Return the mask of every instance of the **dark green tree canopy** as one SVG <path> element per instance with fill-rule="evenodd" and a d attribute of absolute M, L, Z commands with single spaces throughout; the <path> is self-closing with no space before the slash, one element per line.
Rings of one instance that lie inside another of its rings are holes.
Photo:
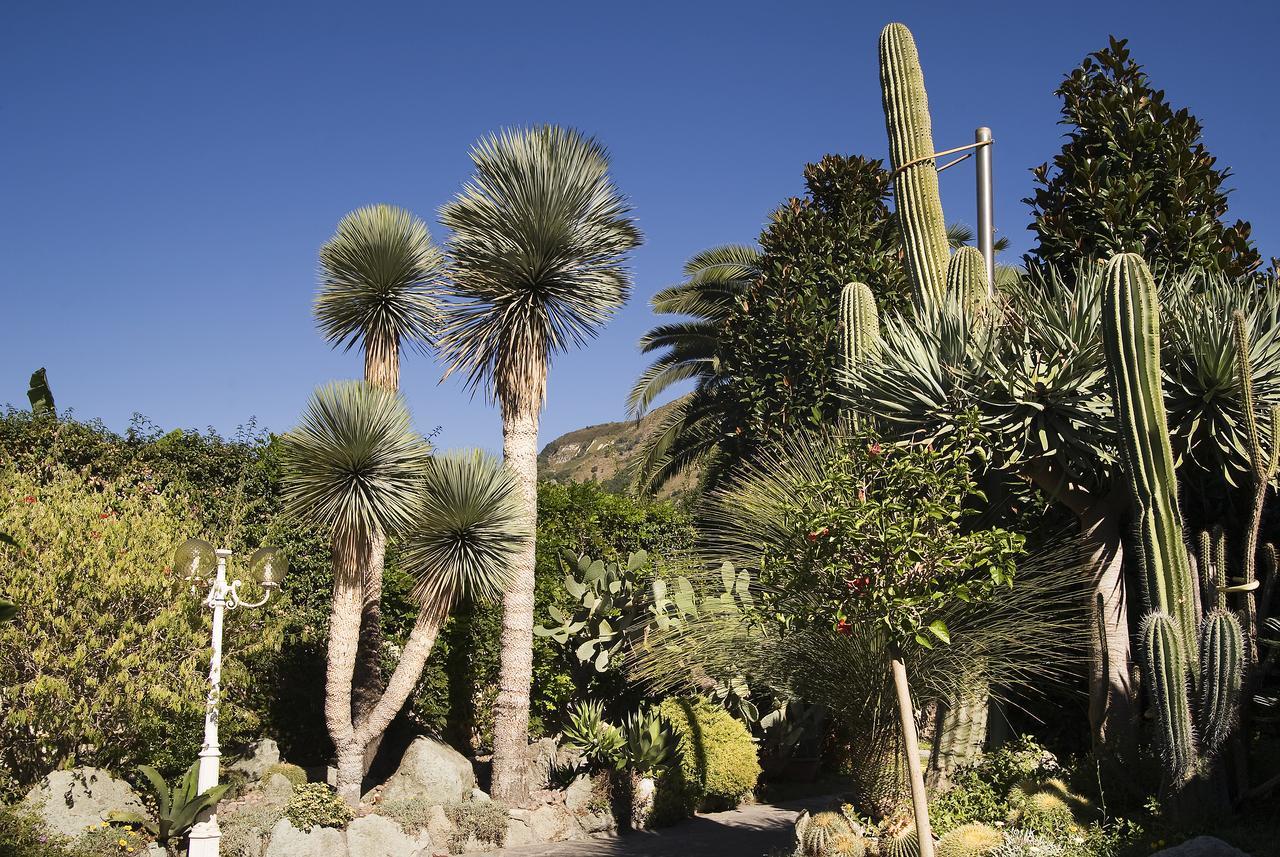
<path fill-rule="evenodd" d="M 1251 224 L 1240 220 L 1226 224 L 1229 169 L 1216 167 L 1216 160 L 1203 145 L 1201 124 L 1186 108 L 1175 109 L 1132 58 L 1126 40 L 1111 38 L 1108 47 L 1087 56 L 1054 93 L 1062 99 L 1062 124 L 1069 128 L 1064 146 L 1051 162 L 1033 168 L 1037 189 L 1025 202 L 1032 207 L 1034 219 L 1030 227 L 1039 242 L 1028 257 L 1028 263 L 1055 264 L 1069 272 L 1083 259 L 1105 259 L 1117 252 L 1138 252 L 1154 268 L 1180 274 L 1197 268 L 1234 277 L 1252 273 L 1262 261 L 1250 238 Z"/>
<path fill-rule="evenodd" d="M 806 197 L 790 199 L 775 212 L 761 239 L 760 275 L 725 318 L 722 346 L 726 424 L 723 433 L 724 461 L 731 463 L 751 456 L 754 450 L 803 426 L 831 421 L 838 415 L 840 295 L 846 282 L 866 282 L 876 294 L 882 312 L 907 306 L 908 293 L 902 268 L 897 232 L 888 207 L 888 175 L 880 161 L 858 156 L 829 155 L 805 168 Z"/>

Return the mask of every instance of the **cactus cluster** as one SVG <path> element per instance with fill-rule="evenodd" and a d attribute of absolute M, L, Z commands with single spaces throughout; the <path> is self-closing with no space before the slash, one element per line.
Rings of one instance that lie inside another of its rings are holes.
<path fill-rule="evenodd" d="M 879 850 L 882 857 L 920 857 L 920 842 L 915 828 L 906 828 L 898 832 L 882 837 L 879 842 Z"/>
<path fill-rule="evenodd" d="M 811 815 L 805 810 L 797 820 L 795 830 L 796 842 L 795 857 L 863 857 L 867 852 L 867 843 L 861 834 L 841 812 L 825 811 Z"/>
<path fill-rule="evenodd" d="M 1103 337 L 1113 390 L 1117 425 L 1136 517 L 1143 592 L 1147 610 L 1140 631 L 1140 654 L 1157 726 L 1156 741 L 1168 780 L 1177 786 L 1186 781 L 1201 763 L 1213 756 L 1234 728 L 1246 661 L 1244 633 L 1239 619 L 1227 609 L 1227 596 L 1236 591 L 1251 595 L 1252 561 L 1259 515 L 1255 516 L 1241 585 L 1227 585 L 1225 538 L 1219 533 L 1201 535 L 1198 564 L 1187 549 L 1178 502 L 1178 487 L 1165 413 L 1161 359 L 1159 294 L 1145 262 L 1135 254 L 1118 254 L 1108 262 L 1103 321 Z M 1239 317 L 1235 318 L 1237 347 L 1248 420 L 1254 423 L 1247 340 Z M 1256 429 L 1251 434 L 1251 459 L 1269 482 L 1276 450 L 1263 452 Z"/>
<path fill-rule="evenodd" d="M 936 848 L 937 857 L 987 857 L 1004 843 L 1004 836 L 996 829 L 985 824 L 975 823 L 956 827 L 941 837 Z"/>

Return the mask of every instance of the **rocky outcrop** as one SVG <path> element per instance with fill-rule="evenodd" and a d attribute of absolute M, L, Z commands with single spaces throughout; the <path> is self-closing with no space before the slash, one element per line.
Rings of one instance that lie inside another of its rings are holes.
<path fill-rule="evenodd" d="M 447 744 L 430 738 L 420 737 L 412 742 L 406 751 L 398 769 L 386 783 L 382 791 L 383 802 L 421 800 L 433 804 L 445 804 L 465 800 L 477 785 L 471 761 Z"/>
<path fill-rule="evenodd" d="M 352 820 L 346 831 L 346 846 L 349 857 L 407 857 L 416 853 L 425 845 L 430 846 L 431 842 L 422 843 L 406 834 L 396 822 L 379 815 L 369 815 Z"/>
<path fill-rule="evenodd" d="M 1246 853 L 1220 839 L 1210 836 L 1198 836 L 1180 844 L 1154 853 L 1151 857 L 1250 857 Z"/>
<path fill-rule="evenodd" d="M 247 775 L 249 779 L 256 780 L 261 778 L 268 768 L 281 762 L 281 758 L 277 743 L 269 738 L 264 738 L 254 745 L 251 755 L 245 758 L 237 760 L 228 767 L 230 771 L 241 772 Z"/>
<path fill-rule="evenodd" d="M 146 815 L 146 810 L 137 793 L 125 782 L 98 768 L 83 767 L 64 771 L 55 771 L 44 778 L 25 797 L 22 804 L 40 817 L 49 831 L 63 836 L 74 837 L 84 833 L 88 827 L 102 823 L 110 812 L 119 812 Z"/>
<path fill-rule="evenodd" d="M 317 827 L 302 832 L 287 819 L 280 819 L 272 829 L 264 857 L 348 857 L 349 853 L 344 832 L 333 828 Z"/>

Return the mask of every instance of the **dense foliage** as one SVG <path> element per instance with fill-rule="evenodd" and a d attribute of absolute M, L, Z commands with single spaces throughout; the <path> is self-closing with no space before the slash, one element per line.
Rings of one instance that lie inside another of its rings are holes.
<path fill-rule="evenodd" d="M 1234 277 L 1252 273 L 1262 262 L 1250 238 L 1249 222 L 1226 223 L 1228 168 L 1219 168 L 1202 141 L 1202 125 L 1186 108 L 1174 108 L 1132 57 L 1125 40 L 1112 38 L 1107 47 L 1086 57 L 1054 93 L 1062 99 L 1062 122 L 1069 130 L 1061 153 L 1033 170 L 1037 186 L 1030 199 L 1034 217 L 1031 227 L 1038 241 L 1028 260 L 1072 270 L 1081 260 L 1103 260 L 1117 252 L 1139 252 L 1153 268 L 1181 274 L 1195 269 Z"/>
<path fill-rule="evenodd" d="M 751 734 L 743 723 L 704 698 L 667 698 L 659 707 L 660 714 L 670 724 L 676 739 L 675 757 L 671 766 L 659 777 L 652 819 L 655 825 L 670 824 L 690 816 L 697 810 L 732 808 L 754 789 L 761 771 Z"/>
<path fill-rule="evenodd" d="M 908 299 L 895 226 L 887 205 L 888 175 L 878 160 L 830 155 L 804 169 L 807 196 L 791 199 L 776 210 L 761 237 L 760 276 L 724 320 L 721 350 L 723 381 L 722 466 L 726 468 L 794 431 L 833 421 L 839 413 L 840 296 L 843 285 L 855 281 L 868 283 L 884 311 L 904 307 Z"/>

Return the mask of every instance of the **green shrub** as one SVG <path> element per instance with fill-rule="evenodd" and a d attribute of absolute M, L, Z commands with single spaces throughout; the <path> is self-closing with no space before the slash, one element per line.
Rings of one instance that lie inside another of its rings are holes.
<path fill-rule="evenodd" d="M 379 813 L 395 821 L 406 833 L 413 835 L 427 827 L 434 804 L 425 798 L 419 797 L 382 803 Z"/>
<path fill-rule="evenodd" d="M 91 764 L 118 770 L 157 757 L 166 768 L 186 769 L 177 756 L 188 756 L 203 720 L 209 633 L 198 599 L 175 591 L 173 577 L 165 572 L 175 544 L 196 527 L 190 515 L 169 497 L 140 490 L 126 480 L 94 481 L 62 470 L 43 483 L 9 470 L 0 470 L 0 530 L 14 535 L 20 548 L 0 544 L 0 563 L 8 567 L 0 583 L 0 595 L 22 604 L 14 622 L 0 625 L 0 772 L 0 795 L 24 790 L 54 767 Z M 235 654 L 228 655 L 226 670 L 233 675 L 238 666 Z M 239 715 L 230 702 L 223 708 L 229 718 Z"/>
<path fill-rule="evenodd" d="M 149 838 L 140 831 L 117 827 L 108 827 L 91 830 L 70 841 L 64 848 L 67 857 L 129 857 L 129 855 L 145 855 L 148 849 Z"/>
<path fill-rule="evenodd" d="M 234 810 L 220 812 L 218 818 L 221 833 L 220 854 L 224 857 L 259 857 L 261 842 L 283 815 L 283 810 L 277 806 L 258 802 L 239 804 Z"/>
<path fill-rule="evenodd" d="M 65 840 L 60 837 L 49 835 L 38 816 L 19 807 L 0 804 L 0 853 L 8 857 L 61 857 L 66 854 Z"/>
<path fill-rule="evenodd" d="M 295 788 L 292 796 L 284 811 L 284 817 L 288 818 L 299 830 L 309 830 L 316 826 L 342 828 L 353 819 L 354 813 L 337 795 L 328 785 L 321 783 L 308 783 Z"/>
<path fill-rule="evenodd" d="M 736 806 L 753 791 L 761 770 L 752 738 L 746 727 L 723 710 L 700 698 L 691 700 L 670 698 L 662 702 L 658 712 L 670 723 L 677 740 L 674 763 L 659 777 L 651 823 L 659 827 L 691 816 L 700 809 L 722 809 Z"/>
<path fill-rule="evenodd" d="M 510 816 L 505 805 L 499 802 L 491 801 L 468 801 L 451 803 L 444 806 L 445 813 L 457 829 L 450 839 L 451 850 L 460 851 L 472 835 L 481 843 L 501 847 L 505 842 Z"/>
<path fill-rule="evenodd" d="M 304 785 L 308 782 L 307 774 L 301 767 L 288 763 L 276 763 L 266 768 L 262 773 L 261 780 L 266 783 L 273 775 L 281 775 L 292 784 L 295 788 Z"/>

